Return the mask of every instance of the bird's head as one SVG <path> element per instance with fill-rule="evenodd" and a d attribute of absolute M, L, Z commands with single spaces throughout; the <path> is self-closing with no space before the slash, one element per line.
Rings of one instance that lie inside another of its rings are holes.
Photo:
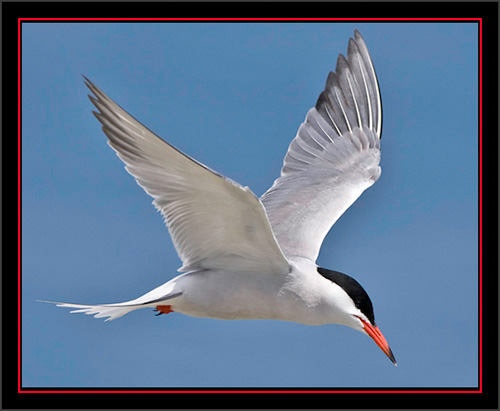
<path fill-rule="evenodd" d="M 357 330 L 370 336 L 374 341 L 394 364 L 397 365 L 395 358 L 385 338 L 375 323 L 375 321 L 372 303 L 368 295 L 361 285 L 353 278 L 345 274 L 335 271 L 333 271 L 318 267 L 319 274 L 336 284 L 347 296 L 342 299 L 341 313 L 341 323 Z"/>

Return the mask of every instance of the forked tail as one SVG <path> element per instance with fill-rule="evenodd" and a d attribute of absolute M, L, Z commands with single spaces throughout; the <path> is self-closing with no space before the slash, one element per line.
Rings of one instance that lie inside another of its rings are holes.
<path fill-rule="evenodd" d="M 167 309 L 161 307 L 171 306 L 163 303 L 180 296 L 183 292 L 174 292 L 173 287 L 173 283 L 167 283 L 159 287 L 134 300 L 120 303 L 95 305 L 87 305 L 49 301 L 38 301 L 55 304 L 59 307 L 72 308 L 76 308 L 70 313 L 83 313 L 89 315 L 94 315 L 95 318 L 100 318 L 109 317 L 104 321 L 109 321 L 119 318 L 132 311 L 142 308 L 152 307 L 157 309 L 161 313 L 166 313 Z"/>
<path fill-rule="evenodd" d="M 114 304 L 92 305 L 85 305 L 68 303 L 48 301 L 39 301 L 43 302 L 55 304 L 59 307 L 72 308 L 77 308 L 69 312 L 74 313 L 83 313 L 89 315 L 94 315 L 95 318 L 103 318 L 108 317 L 105 321 L 113 320 L 119 318 L 128 313 L 137 309 L 144 308 L 148 305 L 143 304 L 127 305 Z"/>

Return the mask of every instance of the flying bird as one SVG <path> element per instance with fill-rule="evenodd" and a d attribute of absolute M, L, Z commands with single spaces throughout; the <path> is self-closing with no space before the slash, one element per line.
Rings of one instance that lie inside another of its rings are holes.
<path fill-rule="evenodd" d="M 136 309 L 152 307 L 160 314 L 175 312 L 197 317 L 224 319 L 275 319 L 311 325 L 340 324 L 350 327 L 370 336 L 396 366 L 396 360 L 386 340 L 376 325 L 372 303 L 367 293 L 356 280 L 345 274 L 319 267 L 316 262 L 322 242 L 332 226 L 360 195 L 380 177 L 380 142 L 382 123 L 381 100 L 377 78 L 367 47 L 357 29 L 348 44 L 347 58 L 339 54 L 335 71 L 329 73 L 325 86 L 314 107 L 309 110 L 286 154 L 280 176 L 260 199 L 249 189 L 207 167 L 164 141 L 125 111 L 87 78 L 85 82 L 92 94 L 88 96 L 97 109 L 95 113 L 111 146 L 140 186 L 154 199 L 153 204 L 162 214 L 176 250 L 182 262 L 181 274 L 135 300 L 112 304 L 88 305 L 54 302 L 57 306 L 75 308 L 74 312 L 116 319 Z"/>

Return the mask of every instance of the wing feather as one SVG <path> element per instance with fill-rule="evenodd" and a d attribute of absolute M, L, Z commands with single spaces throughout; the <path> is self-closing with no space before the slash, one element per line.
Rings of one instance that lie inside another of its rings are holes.
<path fill-rule="evenodd" d="M 316 261 L 323 240 L 333 224 L 360 195 L 380 177 L 380 139 L 382 119 L 381 100 L 375 70 L 363 39 L 356 29 L 354 38 L 349 41 L 347 59 L 340 54 L 335 71 L 329 73 L 324 91 L 320 95 L 316 104 L 307 114 L 288 150 L 280 176 L 269 190 L 261 197 L 274 233 L 286 257 L 301 257 Z"/>
<path fill-rule="evenodd" d="M 182 271 L 197 269 L 226 269 L 265 272 L 283 274 L 288 272 L 289 265 L 275 239 L 263 206 L 260 201 L 250 190 L 219 174 L 181 152 L 157 136 L 126 112 L 86 78 L 86 84 L 95 96 L 88 96 L 99 112 L 93 112 L 101 123 L 109 144 L 125 164 L 127 170 L 147 193 L 154 198 L 153 204 L 162 213 L 176 249 L 183 263 Z"/>

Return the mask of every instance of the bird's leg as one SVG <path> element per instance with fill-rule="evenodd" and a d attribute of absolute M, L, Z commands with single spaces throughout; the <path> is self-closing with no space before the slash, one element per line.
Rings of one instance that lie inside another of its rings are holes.
<path fill-rule="evenodd" d="M 171 309 L 171 306 L 170 305 L 157 305 L 155 311 L 158 311 L 158 314 L 155 315 L 158 316 L 162 314 L 168 314 L 175 311 Z"/>

